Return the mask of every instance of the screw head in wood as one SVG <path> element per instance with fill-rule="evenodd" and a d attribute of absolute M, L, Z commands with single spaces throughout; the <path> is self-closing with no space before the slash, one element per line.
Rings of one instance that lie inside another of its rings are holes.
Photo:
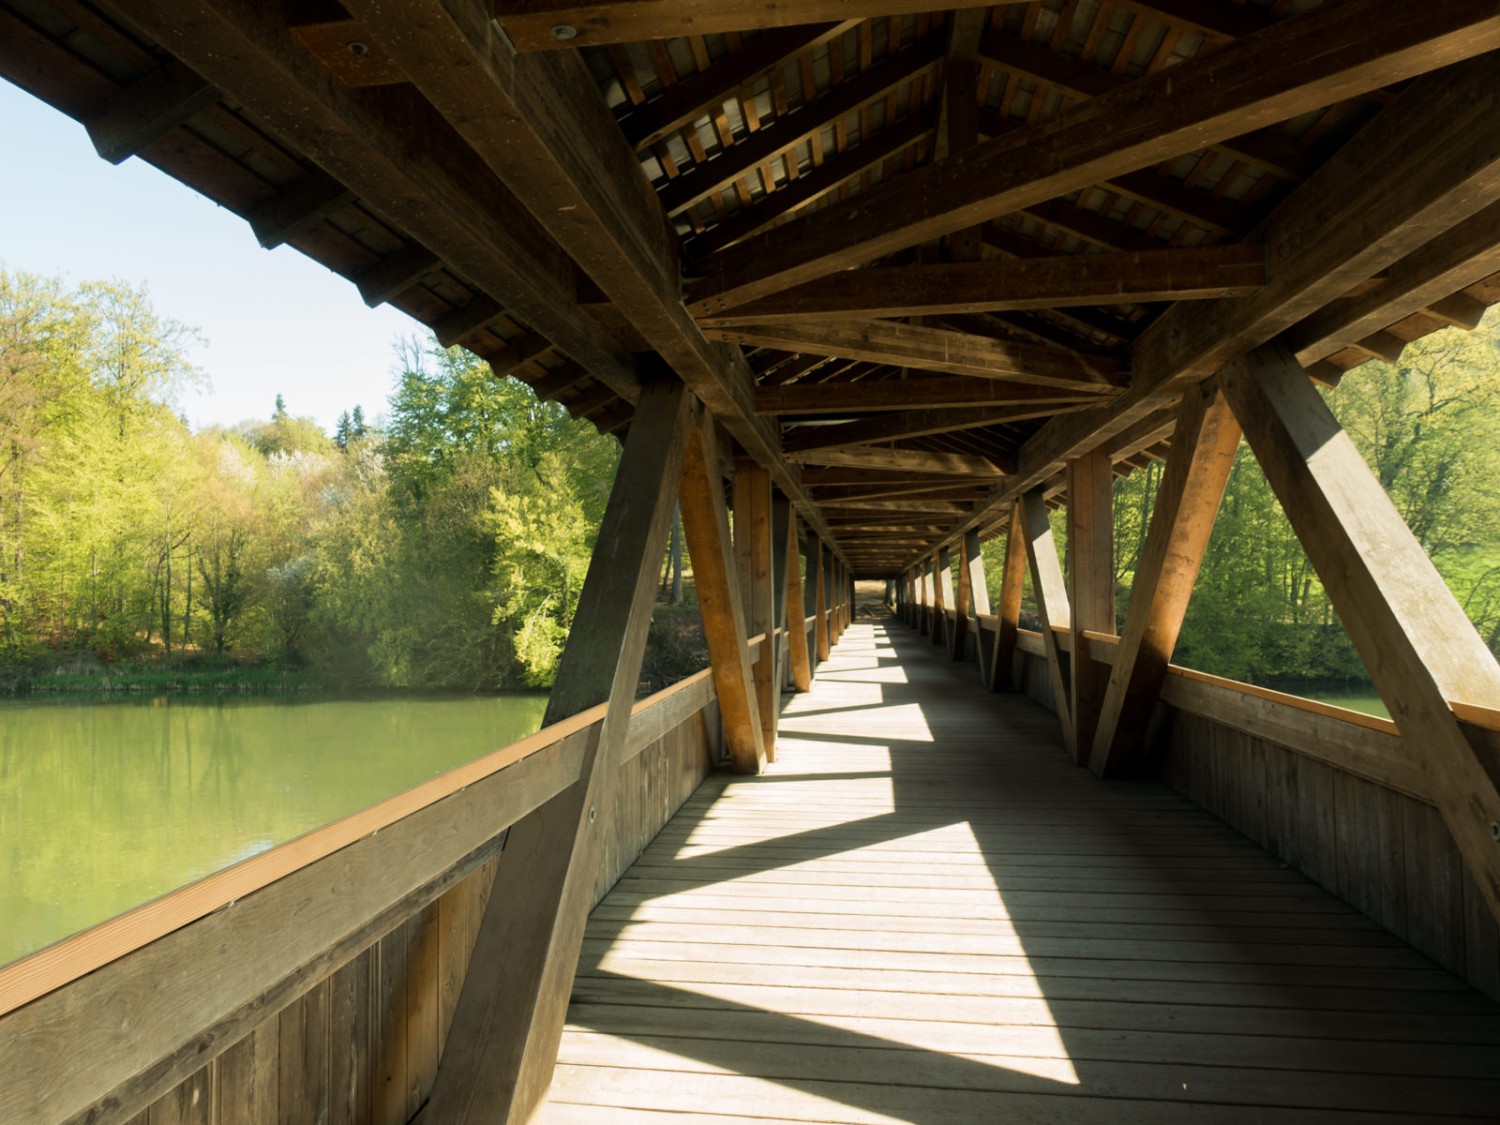
<path fill-rule="evenodd" d="M 588 811 L 588 819 L 591 824 L 596 821 L 596 807 L 591 805 Z"/>
<path fill-rule="evenodd" d="M 577 28 L 571 25 L 565 24 L 554 25 L 549 31 L 555 40 L 566 41 L 576 38 L 579 33 Z"/>
<path fill-rule="evenodd" d="M 368 53 L 369 49 L 368 45 L 360 41 L 350 41 L 345 44 L 345 48 L 347 52 L 356 57 L 362 56 Z"/>
<path fill-rule="evenodd" d="M 1492 838 L 1498 843 L 1500 843 L 1500 820 L 1492 821 L 1490 827 Z"/>

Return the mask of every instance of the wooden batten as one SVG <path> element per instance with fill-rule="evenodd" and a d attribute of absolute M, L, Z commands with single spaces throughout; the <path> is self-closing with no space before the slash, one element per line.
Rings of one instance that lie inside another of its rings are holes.
<path fill-rule="evenodd" d="M 793 685 L 798 692 L 810 691 L 812 683 L 812 665 L 805 624 L 809 598 L 808 584 L 804 577 L 800 535 L 795 512 L 789 513 L 789 524 L 786 548 L 787 581 L 785 591 L 785 610 L 788 632 L 789 657 Z"/>

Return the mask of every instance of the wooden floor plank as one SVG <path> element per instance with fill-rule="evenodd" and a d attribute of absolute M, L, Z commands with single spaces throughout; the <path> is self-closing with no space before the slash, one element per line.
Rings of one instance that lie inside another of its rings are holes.
<path fill-rule="evenodd" d="M 775 765 L 758 778 L 711 777 L 591 915 L 546 1123 L 744 1125 L 758 1121 L 942 1125 L 986 1122 L 1293 1122 L 1495 1120 L 1500 1102 L 1500 1009 L 1359 913 L 1158 783 L 1103 783 L 1071 764 L 1057 741 L 1055 718 L 1020 697 L 979 691 L 971 673 L 894 621 L 851 624 L 808 693 L 793 697 L 782 713 Z"/>

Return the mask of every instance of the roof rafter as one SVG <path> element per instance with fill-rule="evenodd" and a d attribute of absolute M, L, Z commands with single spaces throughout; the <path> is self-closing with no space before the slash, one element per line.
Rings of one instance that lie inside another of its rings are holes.
<path fill-rule="evenodd" d="M 515 56 L 498 29 L 481 11 L 436 0 L 412 0 L 397 9 L 376 0 L 350 0 L 346 5 L 438 110 L 458 124 L 464 137 L 498 179 L 536 214 L 559 243 L 583 265 L 592 280 L 756 461 L 765 466 L 815 530 L 823 526 L 820 515 L 781 454 L 775 430 L 755 415 L 751 398 L 754 376 L 740 351 L 711 344 L 689 317 L 680 300 L 680 246 L 629 145 L 595 91 L 586 67 L 576 52 Z M 408 34 L 414 20 L 425 28 L 422 37 Z"/>
<path fill-rule="evenodd" d="M 744 344 L 760 344 L 791 352 L 819 354 L 916 369 L 962 374 L 983 379 L 1001 379 L 1047 387 L 1065 388 L 1083 395 L 1110 395 L 1118 392 L 1119 365 L 1114 359 L 942 329 L 883 320 L 830 323 L 756 324 L 704 329 L 709 337 Z"/>
<path fill-rule="evenodd" d="M 814 321 L 897 317 L 1245 296 L 1265 282 L 1264 251 L 1254 244 L 1131 252 L 1068 255 L 927 265 L 875 267 L 841 272 L 704 318 L 717 327 L 774 321 Z"/>
<path fill-rule="evenodd" d="M 1068 108 L 1053 118 L 1023 127 L 877 187 L 857 197 L 748 240 L 704 263 L 719 276 L 712 291 L 727 302 L 742 303 L 1097 183 L 1259 127 L 1500 47 L 1500 16 L 1486 0 L 1446 0 L 1416 8 L 1393 10 L 1387 0 L 1351 0 L 1290 18 L 1257 34 Z"/>

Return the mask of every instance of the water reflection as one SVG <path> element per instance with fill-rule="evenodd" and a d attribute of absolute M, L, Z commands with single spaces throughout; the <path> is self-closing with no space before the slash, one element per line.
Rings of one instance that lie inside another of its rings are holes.
<path fill-rule="evenodd" d="M 412 786 L 538 729 L 546 702 L 543 695 L 496 697 L 395 697 L 331 700 L 158 698 L 120 702 L 19 702 L 0 704 L 0 885 L 0 964 Z"/>

